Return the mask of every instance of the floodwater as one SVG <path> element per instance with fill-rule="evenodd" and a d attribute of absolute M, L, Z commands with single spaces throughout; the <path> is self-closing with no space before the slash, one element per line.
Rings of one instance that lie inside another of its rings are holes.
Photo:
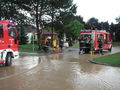
<path fill-rule="evenodd" d="M 57 54 L 45 54 L 45 56 L 33 55 L 21 55 L 19 59 L 13 61 L 13 62 L 12 66 L 8 67 L 0 67 L 0 90 L 120 90 L 120 67 L 116 67 L 100 65 L 94 64 L 89 62 L 88 60 L 91 59 L 95 57 L 99 57 L 99 55 L 97 54 L 91 56 L 90 54 L 79 55 L 78 53 L 78 49 L 76 48 L 67 48 L 63 53 Z M 116 53 L 116 52 L 120 51 L 120 47 L 114 47 L 112 53 Z M 105 54 L 109 54 L 111 53 L 105 52 Z"/>

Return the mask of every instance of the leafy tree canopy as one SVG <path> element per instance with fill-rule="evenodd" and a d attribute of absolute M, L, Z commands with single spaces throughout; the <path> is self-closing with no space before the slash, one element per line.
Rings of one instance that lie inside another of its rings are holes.
<path fill-rule="evenodd" d="M 79 21 L 75 19 L 76 20 L 70 19 L 72 20 L 69 20 L 68 24 L 65 25 L 66 30 L 66 34 L 69 38 L 76 39 L 79 37 L 80 31 L 84 26 L 84 25 L 79 22 Z"/>

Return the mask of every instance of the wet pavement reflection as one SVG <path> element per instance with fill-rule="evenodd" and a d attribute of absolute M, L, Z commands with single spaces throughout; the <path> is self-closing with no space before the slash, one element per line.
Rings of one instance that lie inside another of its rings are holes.
<path fill-rule="evenodd" d="M 99 55 L 97 54 L 91 56 L 90 54 L 86 54 L 80 55 L 78 53 L 78 49 L 76 48 L 67 48 L 63 53 L 55 54 L 46 54 L 43 56 L 35 55 L 37 56 L 27 55 L 21 55 L 19 59 L 13 61 L 13 62 L 12 66 L 8 67 L 0 67 L 0 90 L 120 90 L 120 86 L 119 88 L 120 82 L 120 68 L 118 67 L 107 66 L 94 64 L 89 62 L 88 60 L 93 58 L 95 57 L 99 57 Z M 112 53 L 114 53 L 120 51 L 120 47 L 114 47 Z M 105 52 L 105 53 L 106 55 L 111 53 Z"/>

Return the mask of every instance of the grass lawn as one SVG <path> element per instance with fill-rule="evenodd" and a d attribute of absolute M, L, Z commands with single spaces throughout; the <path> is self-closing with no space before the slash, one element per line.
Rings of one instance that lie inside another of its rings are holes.
<path fill-rule="evenodd" d="M 27 44 L 23 45 L 19 45 L 19 51 L 22 52 L 42 52 L 38 50 L 38 45 L 36 44 L 35 43 L 34 48 L 33 50 L 33 45 L 31 44 Z"/>
<path fill-rule="evenodd" d="M 97 58 L 93 58 L 95 59 L 91 60 L 97 63 L 101 63 L 109 65 L 118 66 L 120 66 L 120 53 L 118 53 L 110 55 Z"/>
<path fill-rule="evenodd" d="M 35 52 L 35 53 L 37 52 L 41 53 L 39 52 L 43 52 L 43 50 L 38 50 L 38 45 L 36 44 L 34 44 L 34 50 L 33 48 L 33 44 L 25 44 L 23 45 L 19 45 L 19 52 Z M 72 47 L 77 47 L 78 49 L 79 45 L 80 44 L 76 43 L 72 45 L 74 46 Z"/>

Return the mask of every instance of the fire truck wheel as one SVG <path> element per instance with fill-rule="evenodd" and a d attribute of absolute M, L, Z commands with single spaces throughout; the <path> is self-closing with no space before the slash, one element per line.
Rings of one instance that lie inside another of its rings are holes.
<path fill-rule="evenodd" d="M 5 66 L 10 66 L 12 62 L 12 58 L 11 53 L 7 53 Z"/>

